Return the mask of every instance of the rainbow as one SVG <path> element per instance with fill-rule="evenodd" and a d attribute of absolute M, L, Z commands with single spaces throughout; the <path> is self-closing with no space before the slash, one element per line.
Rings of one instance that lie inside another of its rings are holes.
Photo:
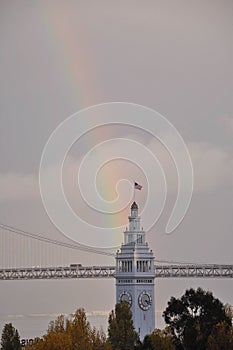
<path fill-rule="evenodd" d="M 64 82 L 64 88 L 67 86 L 68 91 L 72 93 L 71 99 L 77 106 L 77 110 L 100 102 L 100 99 L 97 93 L 100 87 L 97 88 L 97 78 L 93 63 L 93 55 L 89 46 L 88 45 L 88 40 L 85 29 L 79 21 L 75 21 L 75 17 L 73 23 L 70 20 L 74 14 L 70 12 L 71 8 L 67 2 L 61 2 L 57 1 L 55 7 L 52 2 L 37 2 L 37 13 L 43 25 L 45 40 L 48 41 L 49 49 L 52 50 L 57 65 L 58 65 L 60 74 L 63 74 Z M 75 23 L 75 31 L 74 29 L 73 24 Z"/>
<path fill-rule="evenodd" d="M 37 2 L 35 6 L 37 6 L 37 10 L 38 20 L 42 23 L 43 27 L 44 36 L 50 51 L 54 57 L 54 61 L 58 67 L 60 76 L 62 75 L 64 82 L 64 89 L 70 92 L 71 103 L 75 105 L 76 111 L 89 106 L 102 102 L 101 93 L 101 82 L 95 63 L 92 50 L 88 43 L 87 33 L 81 21 L 75 21 L 75 14 L 70 12 L 72 7 L 66 2 L 56 2 L 56 7 L 50 2 Z M 108 200 L 113 200 L 117 195 L 114 182 L 115 174 L 119 173 L 119 169 L 114 161 L 108 169 L 104 173 L 100 186 L 102 190 L 103 197 Z M 99 224 L 105 227 L 121 227 L 122 223 L 126 223 L 129 212 L 129 205 L 125 209 L 115 215 L 101 215 Z M 98 128 L 91 132 L 89 138 L 88 143 L 90 147 L 103 140 L 103 130 Z M 113 244 L 119 241 L 119 236 L 117 240 L 113 236 Z M 133 185 L 134 179 L 131 180 Z"/>

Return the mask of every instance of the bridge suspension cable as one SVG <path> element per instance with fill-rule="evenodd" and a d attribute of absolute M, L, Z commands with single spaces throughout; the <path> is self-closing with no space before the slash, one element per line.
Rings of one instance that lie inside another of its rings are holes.
<path fill-rule="evenodd" d="M 11 226 L 7 225 L 3 223 L 0 223 L 0 229 L 1 229 L 29 238 L 39 241 L 52 244 L 53 245 L 71 249 L 73 250 L 77 250 L 86 252 L 94 254 L 102 255 L 111 257 L 115 257 L 115 251 L 113 254 L 110 250 L 114 249 L 112 248 L 96 248 L 78 243 L 73 243 L 63 242 L 59 240 L 53 239 L 39 233 L 34 233 L 30 232 Z M 208 265 L 208 266 L 212 265 L 216 265 L 215 263 L 211 263 L 205 262 L 199 263 L 187 261 L 178 261 L 163 259 L 155 259 L 155 262 L 159 264 L 168 264 L 191 265 Z M 118 247 L 113 248 L 116 249 L 120 247 Z"/>
<path fill-rule="evenodd" d="M 115 257 L 115 252 L 113 253 L 109 252 L 110 248 L 105 248 L 97 249 L 90 246 L 83 245 L 79 243 L 78 244 L 63 242 L 58 240 L 52 239 L 46 236 L 39 233 L 34 233 L 30 232 L 20 229 L 1 223 L 0 224 L 0 228 L 20 235 L 32 238 L 36 240 L 68 248 L 72 249 L 77 250 L 88 252 L 95 254 L 106 255 L 106 256 Z M 155 262 L 160 263 L 176 263 L 183 264 L 181 263 L 188 264 L 194 264 L 191 262 L 184 262 L 172 261 L 160 259 L 155 259 Z"/>
<path fill-rule="evenodd" d="M 49 238 L 45 236 L 38 233 L 33 233 L 20 229 L 1 223 L 0 224 L 0 228 L 20 235 L 32 238 L 36 240 L 64 247 L 76 250 L 79 250 L 88 252 L 96 254 L 111 256 L 115 256 L 116 255 L 107 251 L 104 251 L 104 248 L 97 249 L 90 246 L 83 245 L 79 243 L 80 244 L 76 244 L 68 243 Z"/>

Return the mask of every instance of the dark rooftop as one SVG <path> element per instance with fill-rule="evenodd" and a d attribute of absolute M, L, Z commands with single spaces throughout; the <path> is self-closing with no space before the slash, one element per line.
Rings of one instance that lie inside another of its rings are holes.
<path fill-rule="evenodd" d="M 134 201 L 131 207 L 131 209 L 138 209 L 138 206 L 136 202 Z"/>

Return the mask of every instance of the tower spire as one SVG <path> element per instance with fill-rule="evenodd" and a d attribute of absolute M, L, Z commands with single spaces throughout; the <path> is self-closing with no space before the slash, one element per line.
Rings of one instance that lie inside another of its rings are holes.
<path fill-rule="evenodd" d="M 124 244 L 140 244 L 145 243 L 145 232 L 141 229 L 140 224 L 141 217 L 138 214 L 138 206 L 136 202 L 134 201 L 131 206 L 131 213 L 129 217 L 128 216 L 129 222 L 128 228 L 129 229 L 124 232 Z"/>
<path fill-rule="evenodd" d="M 132 205 L 131 206 L 131 216 L 136 216 L 134 217 L 138 216 L 138 206 L 136 202 L 134 201 Z"/>

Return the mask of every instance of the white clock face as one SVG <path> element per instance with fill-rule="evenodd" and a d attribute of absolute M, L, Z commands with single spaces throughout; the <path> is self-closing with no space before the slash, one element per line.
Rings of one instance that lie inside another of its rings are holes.
<path fill-rule="evenodd" d="M 151 293 L 149 293 L 145 291 L 143 291 L 139 296 L 138 301 L 140 308 L 145 311 L 149 310 L 152 304 L 152 298 L 150 294 Z"/>
<path fill-rule="evenodd" d="M 129 304 L 130 307 L 132 304 L 132 298 L 130 293 L 126 291 L 125 291 L 121 293 L 119 299 L 120 302 L 125 301 Z"/>

